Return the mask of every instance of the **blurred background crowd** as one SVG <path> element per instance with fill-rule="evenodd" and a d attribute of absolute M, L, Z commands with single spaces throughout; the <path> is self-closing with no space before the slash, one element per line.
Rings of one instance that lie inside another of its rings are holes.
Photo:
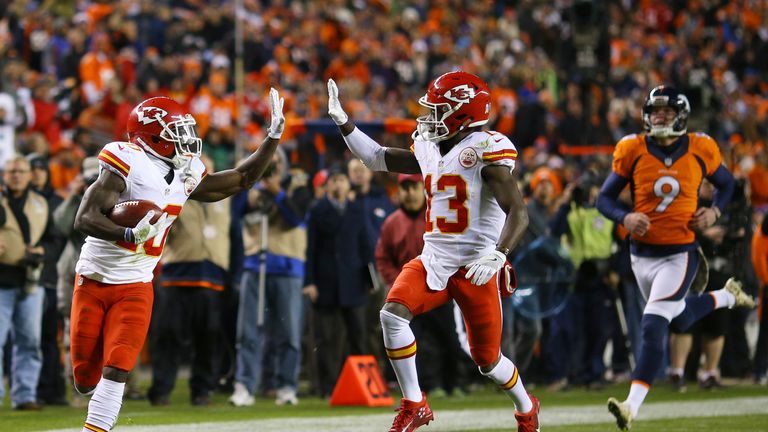
<path fill-rule="evenodd" d="M 596 191 L 609 170 L 612 147 L 623 135 L 641 132 L 640 107 L 649 89 L 662 83 L 678 87 L 692 103 L 689 131 L 706 132 L 718 142 L 727 165 L 741 181 L 733 206 L 714 229 L 700 235 L 715 272 L 738 276 L 755 296 L 768 281 L 768 228 L 761 217 L 768 208 L 768 3 L 759 0 L 617 1 L 560 0 L 482 1 L 437 0 L 281 1 L 243 0 L 239 10 L 235 1 L 171 0 L 16 0 L 0 5 L 0 160 L 7 194 L 30 187 L 45 193 L 50 209 L 73 210 L 96 168 L 93 158 L 106 142 L 125 139 L 125 122 L 133 106 L 149 96 L 166 95 L 180 102 L 195 116 L 211 170 L 228 168 L 263 140 L 269 117 L 267 92 L 272 85 L 286 98 L 287 131 L 271 172 L 257 188 L 214 211 L 188 210 L 205 229 L 183 231 L 217 247 L 193 259 L 211 263 L 210 272 L 187 274 L 189 257 L 175 252 L 170 240 L 157 282 L 156 308 L 186 306 L 153 323 L 144 363 L 155 372 L 148 395 L 153 404 L 167 403 L 179 362 L 192 363 L 191 398 L 202 404 L 219 384 L 233 392 L 233 403 L 247 405 L 249 396 L 272 391 L 279 403 L 295 403 L 299 375 L 316 395 L 329 396 L 344 353 L 382 353 L 376 313 L 391 280 L 386 277 L 382 225 L 399 205 L 406 218 L 417 216 L 424 205 L 408 193 L 420 180 L 372 173 L 351 157 L 326 115 L 326 78 L 336 79 L 347 111 L 358 123 L 390 132 L 373 134 L 385 145 L 406 147 L 419 110 L 417 101 L 432 78 L 456 68 L 479 75 L 491 86 L 493 101 L 490 128 L 509 136 L 519 149 L 518 172 L 532 215 L 528 234 L 513 259 L 557 263 L 563 274 L 530 282 L 548 289 L 564 280 L 567 293 L 551 309 L 507 304 L 504 349 L 531 380 L 559 389 L 574 385 L 600 386 L 605 380 L 626 378 L 636 346 L 642 302 L 629 270 L 625 239 L 618 229 L 600 251 L 579 249 L 590 233 L 576 231 L 573 217 L 591 218 Z M 765 323 L 753 312 L 724 312 L 717 322 L 696 331 L 705 335 L 698 344 L 685 335 L 673 338 L 670 371 L 681 376 L 688 344 L 705 353 L 700 382 L 710 388 L 719 384 L 720 375 L 749 376 L 764 385 L 767 362 Z M 46 291 L 39 345 L 30 347 L 32 358 L 43 347 L 38 399 L 49 404 L 64 401 L 65 388 L 58 341 L 68 312 L 67 289 L 71 290 L 72 270 L 57 262 L 62 249 L 83 241 L 55 217 L 60 230 L 44 233 L 45 252 L 40 286 Z M 475 373 L 468 365 L 464 373 L 423 374 L 428 391 L 467 392 Z M 450 313 L 421 326 L 435 341 L 424 343 L 424 357 L 441 362 L 439 327 L 449 326 Z M 459 329 L 450 353 L 465 363 Z M 267 306 L 268 326 L 255 322 L 259 301 Z M 266 299 L 256 297 L 259 274 L 266 274 Z M 699 357 L 692 356 L 688 373 L 695 377 Z M 167 344 L 183 343 L 180 351 Z M 14 245 L 0 244 L 3 253 Z"/>

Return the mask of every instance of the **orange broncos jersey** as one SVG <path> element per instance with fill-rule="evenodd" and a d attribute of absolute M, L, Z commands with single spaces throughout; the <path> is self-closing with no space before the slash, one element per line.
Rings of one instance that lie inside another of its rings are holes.
<path fill-rule="evenodd" d="M 668 156 L 657 147 L 648 143 L 646 135 L 629 135 L 620 140 L 615 149 L 613 159 L 613 172 L 629 180 L 634 203 L 633 211 L 646 214 L 650 218 L 651 226 L 644 236 L 631 235 L 633 239 L 641 243 L 657 245 L 682 245 L 694 243 L 695 235 L 688 225 L 698 207 L 698 193 L 700 184 L 705 177 L 713 174 L 721 164 L 721 155 L 717 144 L 711 137 L 702 133 L 689 133 L 680 137 L 680 147 Z"/>

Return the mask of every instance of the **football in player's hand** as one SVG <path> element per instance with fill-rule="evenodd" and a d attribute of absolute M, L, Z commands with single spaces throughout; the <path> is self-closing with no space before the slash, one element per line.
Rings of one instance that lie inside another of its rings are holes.
<path fill-rule="evenodd" d="M 149 211 L 155 211 L 150 223 L 155 223 L 161 216 L 164 212 L 154 202 L 146 200 L 130 200 L 116 204 L 107 215 L 115 224 L 126 227 L 134 228 Z"/>

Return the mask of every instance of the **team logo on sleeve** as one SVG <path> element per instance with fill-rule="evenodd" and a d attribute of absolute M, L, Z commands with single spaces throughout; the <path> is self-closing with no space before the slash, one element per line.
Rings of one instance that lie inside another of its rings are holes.
<path fill-rule="evenodd" d="M 459 157 L 459 161 L 461 165 L 465 168 L 469 169 L 476 165 L 478 160 L 478 156 L 476 152 L 473 148 L 469 147 L 461 151 Z"/>

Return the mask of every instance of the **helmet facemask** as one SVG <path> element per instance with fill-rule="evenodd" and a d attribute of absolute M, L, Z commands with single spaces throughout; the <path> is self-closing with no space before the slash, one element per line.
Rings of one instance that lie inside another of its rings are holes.
<path fill-rule="evenodd" d="M 175 153 L 171 159 L 158 155 L 150 146 L 144 146 L 158 157 L 172 163 L 175 168 L 179 169 L 189 164 L 194 157 L 200 157 L 202 150 L 202 140 L 196 134 L 195 126 L 197 121 L 189 114 L 183 116 L 174 116 L 181 119 L 167 123 L 163 120 L 162 116 L 158 114 L 155 118 L 162 128 L 159 138 L 169 142 L 174 143 Z"/>
<path fill-rule="evenodd" d="M 419 104 L 429 109 L 429 114 L 417 118 L 417 131 L 422 139 L 434 142 L 439 142 L 450 138 L 458 132 L 458 129 L 452 133 L 444 121 L 448 118 L 462 106 L 458 104 L 453 107 L 447 103 L 432 103 L 427 100 L 425 95 L 418 100 Z"/>
<path fill-rule="evenodd" d="M 647 134 L 655 138 L 677 137 L 687 133 L 687 120 L 690 113 L 690 105 L 688 100 L 682 93 L 677 93 L 676 97 L 671 95 L 663 94 L 655 95 L 653 91 L 647 99 L 643 107 L 643 121 Z M 672 120 L 660 125 L 654 125 L 651 120 L 652 113 L 656 107 L 670 107 L 676 112 L 676 116 Z"/>

